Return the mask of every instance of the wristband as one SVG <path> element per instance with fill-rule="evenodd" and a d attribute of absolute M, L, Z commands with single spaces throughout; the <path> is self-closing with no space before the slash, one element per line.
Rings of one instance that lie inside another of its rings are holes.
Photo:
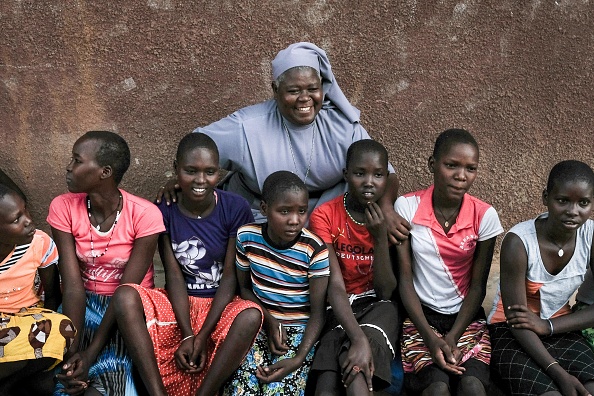
<path fill-rule="evenodd" d="M 189 339 L 193 337 L 194 337 L 193 333 L 192 335 L 187 336 L 183 338 L 180 342 L 180 344 Z"/>
<path fill-rule="evenodd" d="M 548 365 L 545 369 L 545 372 L 547 372 L 550 367 L 556 364 L 559 364 L 558 361 L 554 361 Z"/>
<path fill-rule="evenodd" d="M 552 322 L 550 319 L 547 319 L 547 320 L 549 324 L 550 329 L 550 333 L 549 336 L 552 336 L 554 332 L 554 330 Z"/>

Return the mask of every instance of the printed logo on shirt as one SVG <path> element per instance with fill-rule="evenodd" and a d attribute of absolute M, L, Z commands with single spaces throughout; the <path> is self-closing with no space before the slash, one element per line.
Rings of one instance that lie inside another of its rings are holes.
<path fill-rule="evenodd" d="M 478 240 L 478 236 L 473 234 L 472 234 L 463 238 L 459 246 L 461 250 L 468 251 L 474 249 L 476 245 L 476 241 Z"/>
<path fill-rule="evenodd" d="M 337 256 L 340 259 L 352 260 L 373 262 L 373 254 L 374 250 L 373 247 L 367 250 L 363 246 L 347 244 L 348 243 L 340 243 L 335 241 L 333 245 Z"/>
<path fill-rule="evenodd" d="M 172 240 L 172 247 L 176 258 L 182 267 L 186 276 L 186 280 L 188 280 L 188 275 L 193 277 L 194 281 L 192 284 L 188 283 L 188 289 L 205 289 L 218 287 L 218 283 L 222 275 L 223 263 L 216 261 L 210 261 L 203 260 L 207 253 L 204 243 L 197 237 L 195 236 L 187 240 L 177 243 Z"/>

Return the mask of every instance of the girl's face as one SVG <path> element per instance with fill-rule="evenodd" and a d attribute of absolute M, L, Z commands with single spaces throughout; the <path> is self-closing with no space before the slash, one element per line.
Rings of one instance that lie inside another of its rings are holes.
<path fill-rule="evenodd" d="M 381 154 L 374 152 L 364 152 L 362 153 L 355 153 L 349 164 L 348 168 L 344 170 L 344 177 L 348 184 L 349 188 L 349 193 L 356 199 L 359 204 L 365 206 L 370 202 L 376 202 L 383 196 L 387 184 L 388 172 L 385 160 L 383 162 Z"/>
<path fill-rule="evenodd" d="M 8 245 L 19 245 L 29 243 L 32 239 L 35 233 L 35 225 L 32 220 L 22 198 L 15 193 L 8 193 L 2 198 L 0 198 L 0 243 Z"/>
<path fill-rule="evenodd" d="M 574 230 L 580 227 L 592 215 L 593 205 L 594 186 L 584 181 L 571 181 L 565 182 L 561 181 L 557 181 L 550 192 L 543 191 L 543 203 L 548 207 L 549 217 L 556 225 L 567 230 Z"/>
<path fill-rule="evenodd" d="M 438 158 L 430 157 L 428 162 L 430 170 L 434 175 L 435 193 L 442 199 L 458 202 L 462 200 L 464 195 L 471 187 L 477 175 L 479 156 L 478 150 L 472 144 L 462 143 L 456 143 L 451 145 L 447 151 L 442 153 Z"/>
<path fill-rule="evenodd" d="M 73 146 L 71 159 L 66 169 L 66 182 L 69 191 L 74 193 L 87 192 L 97 185 L 101 179 L 104 169 L 95 161 L 96 154 L 100 147 L 100 142 L 93 139 L 87 139 L 81 138 Z"/>
<path fill-rule="evenodd" d="M 186 152 L 179 161 L 175 163 L 175 168 L 177 177 L 177 181 L 181 189 L 184 201 L 187 203 L 198 203 L 206 201 L 209 202 L 211 198 L 219 180 L 219 167 L 217 155 L 212 151 L 208 149 L 199 147 Z"/>
<path fill-rule="evenodd" d="M 285 246 L 293 242 L 301 232 L 307 220 L 308 214 L 308 195 L 306 190 L 288 190 L 280 193 L 276 199 L 269 205 L 262 200 L 261 207 L 261 213 L 266 216 L 268 225 L 267 232 L 270 239 L 276 244 L 280 246 Z"/>

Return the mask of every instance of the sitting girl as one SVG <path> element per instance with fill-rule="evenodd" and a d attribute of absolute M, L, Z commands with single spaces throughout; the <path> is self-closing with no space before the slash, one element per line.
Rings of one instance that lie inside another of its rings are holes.
<path fill-rule="evenodd" d="M 62 367 L 62 373 L 57 375 L 59 382 L 55 394 L 60 395 L 64 387 L 69 394 L 102 394 L 127 396 L 136 394 L 131 371 L 131 362 L 119 333 L 115 328 L 115 312 L 110 300 L 119 283 L 137 283 L 150 288 L 154 286 L 152 261 L 159 233 L 165 230 L 161 214 L 156 205 L 117 188 L 130 163 L 130 152 L 127 144 L 123 138 L 113 132 L 93 131 L 87 133 L 77 140 L 72 149 L 72 158 L 66 169 L 66 182 L 70 192 L 56 197 L 51 203 L 47 220 L 51 227 L 60 255 L 60 271 L 63 287 L 63 311 L 79 330 L 70 351 L 70 356 Z"/>
<path fill-rule="evenodd" d="M 467 193 L 476 178 L 479 160 L 479 147 L 471 134 L 462 129 L 450 129 L 440 134 L 428 162 L 429 170 L 434 176 L 434 185 L 425 190 L 407 194 L 396 201 L 396 210 L 412 225 L 411 238 L 398 247 L 400 295 L 409 317 L 403 324 L 401 351 L 407 389 L 425 395 L 485 395 L 489 380 L 490 342 L 483 310 L 481 304 L 485 295 L 486 285 L 497 235 L 503 232 L 495 209 Z"/>
<path fill-rule="evenodd" d="M 41 382 L 39 373 L 50 369 L 62 361 L 65 352 L 71 345 L 75 332 L 72 322 L 65 316 L 54 311 L 59 306 L 60 292 L 57 270 L 58 252 L 52 239 L 44 232 L 36 229 L 20 194 L 0 183 L 0 395 L 19 395 L 23 392 L 21 380 L 30 378 L 35 375 L 37 383 Z M 36 389 L 36 394 L 49 394 L 53 385 L 50 374 L 42 377 L 49 377 L 49 389 Z M 40 300 L 40 290 L 43 290 L 44 301 Z"/>
<path fill-rule="evenodd" d="M 535 219 L 522 222 L 511 228 L 502 243 L 501 256 L 500 294 L 495 299 L 494 308 L 489 316 L 493 349 L 492 356 L 492 368 L 499 374 L 512 395 L 585 395 L 594 393 L 594 354 L 579 330 L 594 326 L 594 305 L 572 313 L 568 303 L 571 297 L 587 276 L 592 276 L 588 269 L 594 265 L 593 252 L 594 221 L 590 219 L 593 210 L 594 190 L 594 173 L 588 165 L 578 161 L 563 161 L 552 167 L 542 199 L 548 211 Z"/>
<path fill-rule="evenodd" d="M 120 286 L 113 297 L 118 324 L 136 367 L 150 395 L 216 395 L 224 382 L 237 368 L 252 344 L 262 322 L 262 315 L 258 305 L 235 296 L 237 285 L 235 273 L 235 244 L 237 231 L 240 226 L 254 220 L 250 208 L 245 199 L 233 193 L 216 189 L 219 179 L 218 150 L 213 140 L 203 133 L 190 133 L 180 141 L 174 165 L 178 183 L 181 189 L 174 203 L 168 205 L 164 202 L 158 204 L 164 219 L 166 230 L 159 238 L 159 250 L 166 274 L 166 289 L 150 289 L 134 284 Z"/>
<path fill-rule="evenodd" d="M 386 224 L 382 211 L 377 203 L 386 191 L 388 176 L 388 153 L 381 143 L 367 139 L 352 143 L 347 152 L 344 173 L 348 186 L 348 192 L 314 209 L 310 219 L 311 230 L 323 239 L 328 248 L 331 271 L 337 271 L 343 279 L 351 304 L 351 318 L 354 314 L 356 330 L 364 334 L 350 336 L 347 325 L 341 327 L 334 307 L 329 309 L 324 331 L 317 349 L 312 368 L 317 377 L 316 395 L 340 395 L 346 389 L 346 395 L 368 395 L 374 390 L 379 391 L 389 386 L 392 379 L 391 364 L 397 350 L 398 320 L 396 305 L 389 301 L 397 285 L 390 258 Z M 351 363 L 348 356 L 352 345 L 358 342 L 360 337 L 367 338 L 371 347 L 373 359 L 373 374 L 368 379 L 365 368 Z M 329 293 L 339 293 L 330 285 Z"/>
<path fill-rule="evenodd" d="M 328 251 L 322 240 L 304 227 L 307 220 L 308 194 L 305 184 L 297 175 L 287 171 L 276 171 L 264 180 L 261 212 L 267 219 L 267 223 L 243 225 L 238 231 L 237 237 L 236 272 L 242 297 L 259 304 L 264 314 L 264 324 L 246 358 L 224 390 L 224 395 L 236 395 L 265 396 L 280 395 L 303 396 L 316 342 L 322 328 L 324 317 L 324 304 L 329 276 Z"/>

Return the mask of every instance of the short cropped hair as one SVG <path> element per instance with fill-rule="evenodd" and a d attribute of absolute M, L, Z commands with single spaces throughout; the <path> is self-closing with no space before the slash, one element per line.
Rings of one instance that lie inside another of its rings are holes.
<path fill-rule="evenodd" d="M 98 140 L 101 144 L 95 156 L 96 162 L 101 166 L 111 166 L 113 173 L 114 181 L 119 184 L 129 167 L 131 155 L 128 145 L 124 138 L 114 132 L 106 131 L 89 131 L 82 136 L 81 139 Z"/>
<path fill-rule="evenodd" d="M 388 165 L 388 153 L 385 147 L 380 143 L 374 140 L 370 139 L 364 139 L 355 142 L 350 145 L 347 151 L 346 158 L 346 168 L 348 168 L 351 162 L 355 157 L 364 153 L 376 153 L 380 155 L 382 163 L 387 167 Z"/>
<path fill-rule="evenodd" d="M 203 133 L 189 133 L 182 138 L 179 143 L 176 154 L 176 161 L 180 162 L 185 155 L 189 152 L 197 148 L 204 148 L 216 154 L 217 159 L 217 163 L 218 161 L 219 153 L 217 145 L 211 137 Z"/>
<path fill-rule="evenodd" d="M 478 153 L 479 152 L 479 148 L 478 144 L 472 135 L 467 131 L 463 129 L 448 129 L 443 132 L 437 137 L 432 155 L 434 159 L 438 159 L 442 155 L 447 152 L 455 144 L 469 144 L 475 147 Z"/>
<path fill-rule="evenodd" d="M 565 160 L 554 165 L 549 174 L 546 190 L 548 193 L 553 189 L 558 182 L 586 182 L 589 186 L 594 187 L 594 173 L 591 167 L 583 162 L 576 160 Z"/>
<path fill-rule="evenodd" d="M 306 185 L 297 175 L 289 171 L 276 171 L 267 177 L 264 182 L 262 190 L 262 200 L 269 205 L 272 205 L 279 197 L 283 193 L 287 191 L 296 191 L 294 192 L 303 191 L 308 192 Z"/>
<path fill-rule="evenodd" d="M 25 197 L 21 196 L 18 192 L 8 186 L 4 185 L 5 184 L 0 183 L 0 199 L 3 199 L 6 195 L 11 194 L 13 194 L 24 200 L 25 200 Z"/>

